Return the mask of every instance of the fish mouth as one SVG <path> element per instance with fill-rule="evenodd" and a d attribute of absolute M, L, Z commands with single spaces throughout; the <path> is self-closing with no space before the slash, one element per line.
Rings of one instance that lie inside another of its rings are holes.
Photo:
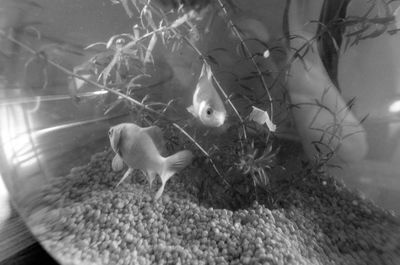
<path fill-rule="evenodd" d="M 214 127 L 218 127 L 217 128 L 222 126 L 224 123 L 224 121 L 217 121 L 211 125 Z"/>
<path fill-rule="evenodd" d="M 225 120 L 224 118 L 222 119 L 217 119 L 210 121 L 211 120 L 203 121 L 204 125 L 208 126 L 209 127 L 216 127 L 216 128 L 220 127 L 224 124 Z"/>
<path fill-rule="evenodd" d="M 217 114 L 216 112 L 216 127 L 220 127 L 221 126 L 225 123 L 226 115 L 225 113 L 221 112 Z"/>

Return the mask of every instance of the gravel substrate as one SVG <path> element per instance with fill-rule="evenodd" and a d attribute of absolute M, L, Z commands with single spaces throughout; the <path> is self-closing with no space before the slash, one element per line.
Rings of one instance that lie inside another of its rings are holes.
<path fill-rule="evenodd" d="M 321 181 L 316 177 L 306 178 L 282 191 L 276 210 L 270 210 L 256 203 L 248 209 L 242 209 L 234 211 L 201 206 L 194 196 L 190 195 L 176 177 L 168 182 L 163 196 L 158 202 L 152 202 L 147 182 L 132 179 L 125 182 L 116 189 L 112 186 L 119 180 L 121 173 L 113 173 L 110 168 L 112 153 L 106 151 L 94 155 L 90 163 L 83 167 L 73 168 L 68 176 L 58 179 L 45 193 L 44 199 L 48 205 L 30 215 L 28 223 L 34 233 L 49 252 L 63 264 L 306 264 L 363 264 L 400 264 L 400 226 L 396 219 L 390 214 L 357 196 L 335 182 L 327 180 Z"/>

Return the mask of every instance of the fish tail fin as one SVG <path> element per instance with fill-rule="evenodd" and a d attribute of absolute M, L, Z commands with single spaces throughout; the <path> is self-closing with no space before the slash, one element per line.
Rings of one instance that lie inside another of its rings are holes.
<path fill-rule="evenodd" d="M 192 162 L 193 156 L 192 152 L 187 150 L 182 150 L 184 151 L 177 152 L 177 153 L 166 158 L 164 166 L 161 174 L 160 175 L 161 182 L 161 186 L 156 193 L 155 197 L 155 200 L 159 199 L 164 191 L 165 185 L 170 178 L 176 173 L 177 173 L 182 170 L 186 167 Z"/>

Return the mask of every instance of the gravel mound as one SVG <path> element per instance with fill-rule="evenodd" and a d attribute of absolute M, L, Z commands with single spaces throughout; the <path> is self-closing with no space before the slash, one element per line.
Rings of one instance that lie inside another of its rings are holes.
<path fill-rule="evenodd" d="M 179 176 L 169 181 L 163 196 L 158 202 L 153 203 L 147 182 L 136 179 L 128 180 L 117 188 L 112 188 L 122 175 L 111 171 L 110 164 L 112 153 L 107 151 L 95 155 L 88 165 L 72 169 L 68 176 L 57 179 L 52 186 L 44 191 L 43 207 L 30 215 L 28 225 L 46 249 L 62 264 L 305 264 L 375 264 L 400 264 L 400 227 L 396 217 L 331 181 L 321 181 L 316 177 L 307 178 L 290 186 L 280 194 L 276 209 L 271 210 L 255 202 L 251 207 L 234 211 L 201 206 L 193 195 L 189 194 L 183 184 L 179 183 Z"/>

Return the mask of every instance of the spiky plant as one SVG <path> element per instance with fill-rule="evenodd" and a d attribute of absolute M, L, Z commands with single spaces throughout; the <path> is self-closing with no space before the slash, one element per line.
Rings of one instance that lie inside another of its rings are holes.
<path fill-rule="evenodd" d="M 276 161 L 276 153 L 278 152 L 272 150 L 272 146 L 270 143 L 261 153 L 259 148 L 255 148 L 254 144 L 254 140 L 252 140 L 239 155 L 239 162 L 235 163 L 235 166 L 245 175 L 250 175 L 252 179 L 255 186 L 267 187 L 269 183 L 269 173 Z"/>

